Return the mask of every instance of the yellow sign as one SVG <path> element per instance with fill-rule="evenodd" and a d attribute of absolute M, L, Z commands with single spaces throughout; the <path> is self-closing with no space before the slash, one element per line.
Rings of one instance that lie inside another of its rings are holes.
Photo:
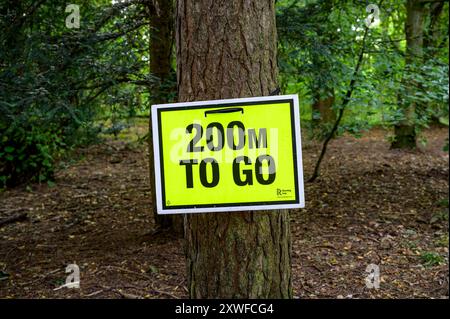
<path fill-rule="evenodd" d="M 298 208 L 304 207 L 304 197 L 300 126 L 300 120 L 297 95 L 251 98 L 156 105 L 152 106 L 152 115 L 155 164 L 156 195 L 158 214 L 166 214 Z"/>

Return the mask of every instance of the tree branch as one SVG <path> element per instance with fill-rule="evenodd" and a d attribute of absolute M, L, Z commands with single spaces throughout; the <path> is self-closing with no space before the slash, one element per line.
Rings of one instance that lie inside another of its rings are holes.
<path fill-rule="evenodd" d="M 355 87 L 356 82 L 356 78 L 359 72 L 363 59 L 366 44 L 366 40 L 368 33 L 369 28 L 366 26 L 363 38 L 362 43 L 361 49 L 358 58 L 357 63 L 352 76 L 349 86 L 349 88 L 345 96 L 340 109 L 338 117 L 332 129 L 329 134 L 325 140 L 318 160 L 315 167 L 313 174 L 307 182 L 314 182 L 319 175 L 320 166 L 323 159 L 326 153 L 327 148 L 328 144 L 331 140 L 335 134 L 338 128 L 343 116 L 346 107 L 349 103 Z"/>

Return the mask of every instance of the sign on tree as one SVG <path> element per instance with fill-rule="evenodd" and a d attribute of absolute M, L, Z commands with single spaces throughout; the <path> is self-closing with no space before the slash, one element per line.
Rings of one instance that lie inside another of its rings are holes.
<path fill-rule="evenodd" d="M 158 213 L 163 214 L 278 209 L 297 208 L 304 207 L 304 196 L 299 107 L 297 95 L 288 95 L 213 101 L 153 105 L 152 111 L 155 163 L 156 193 Z"/>

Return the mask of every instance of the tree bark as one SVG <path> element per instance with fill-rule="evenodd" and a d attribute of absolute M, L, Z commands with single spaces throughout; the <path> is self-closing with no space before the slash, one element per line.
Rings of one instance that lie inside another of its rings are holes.
<path fill-rule="evenodd" d="M 330 89 L 325 92 L 321 94 L 320 90 L 318 90 L 316 95 L 315 100 L 312 106 L 313 112 L 320 115 L 320 118 L 313 116 L 313 123 L 317 126 L 323 124 L 328 125 L 332 125 L 336 120 L 336 113 L 332 108 L 334 104 L 335 98 L 334 89 Z"/>
<path fill-rule="evenodd" d="M 426 12 L 425 6 L 418 0 L 408 0 L 406 6 L 407 15 L 405 25 L 405 32 L 407 40 L 407 45 L 405 58 L 406 68 L 407 72 L 414 72 L 415 69 L 421 62 L 423 47 L 424 23 L 424 16 Z M 403 111 L 404 118 L 399 124 L 395 126 L 395 137 L 391 148 L 403 148 L 412 149 L 416 148 L 416 130 L 415 126 L 416 112 L 416 103 L 409 100 L 408 96 L 413 96 L 417 86 L 416 82 L 409 79 L 409 83 L 404 81 L 403 85 L 407 88 L 405 96 L 400 96 L 399 99 L 400 106 Z"/>
<path fill-rule="evenodd" d="M 436 58 L 439 52 L 442 48 L 442 44 L 446 42 L 445 39 L 448 38 L 448 28 L 445 33 L 443 28 L 439 28 L 443 25 L 441 19 L 445 4 L 444 2 L 435 2 L 430 4 L 426 15 L 427 17 L 424 28 L 423 51 L 423 59 L 424 63 Z M 440 118 L 443 114 L 442 113 L 443 106 L 442 103 L 436 102 L 432 102 L 422 106 L 423 109 L 427 108 L 433 109 L 431 116 L 431 120 L 433 124 L 441 125 Z"/>
<path fill-rule="evenodd" d="M 423 42 L 423 48 L 427 51 L 426 58 L 433 58 L 438 51 L 439 43 L 442 37 L 442 32 L 439 28 L 439 19 L 443 11 L 445 2 L 437 2 L 435 3 L 431 3 L 428 14 L 428 25 L 425 32 Z"/>
<path fill-rule="evenodd" d="M 169 97 L 176 89 L 171 83 L 171 77 L 174 72 L 172 66 L 172 53 L 174 41 L 174 6 L 172 0 L 152 0 L 149 4 L 151 36 L 150 45 L 150 73 L 159 80 L 151 87 L 151 104 L 161 104 L 169 102 Z M 183 234 L 183 220 L 182 216 L 176 215 L 158 215 L 156 208 L 156 200 L 154 194 L 155 185 L 154 172 L 154 160 L 151 116 L 150 115 L 149 148 L 150 176 L 152 195 L 152 208 L 155 221 L 156 227 L 160 229 L 170 229 L 176 233 Z"/>
<path fill-rule="evenodd" d="M 277 48 L 274 0 L 179 0 L 177 8 L 177 60 L 179 101 L 189 101 L 245 97 L 267 95 L 276 89 L 278 72 L 276 52 Z M 273 211 L 263 212 L 192 214 L 185 216 L 185 229 L 188 285 L 190 298 L 288 298 L 292 296 L 291 284 L 290 231 L 288 211 Z"/>

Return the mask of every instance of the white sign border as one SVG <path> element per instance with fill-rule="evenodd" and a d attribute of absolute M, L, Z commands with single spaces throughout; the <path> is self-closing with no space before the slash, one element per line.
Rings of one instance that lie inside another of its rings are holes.
<path fill-rule="evenodd" d="M 258 97 L 201 101 L 151 105 L 152 131 L 155 178 L 155 189 L 156 193 L 157 207 L 157 213 L 160 215 L 167 215 L 197 213 L 226 212 L 249 211 L 258 211 L 284 209 L 290 209 L 305 208 L 303 168 L 301 141 L 301 136 L 300 117 L 298 95 L 282 95 Z M 277 101 L 285 99 L 293 102 L 294 106 L 294 117 L 297 158 L 297 165 L 299 196 L 299 203 L 291 204 L 257 205 L 208 207 L 172 209 L 164 209 L 162 203 L 162 193 L 160 152 L 158 124 L 158 109 L 163 108 L 184 108 L 192 106 L 201 106 L 255 102 Z M 152 199 L 155 200 L 155 195 Z"/>

